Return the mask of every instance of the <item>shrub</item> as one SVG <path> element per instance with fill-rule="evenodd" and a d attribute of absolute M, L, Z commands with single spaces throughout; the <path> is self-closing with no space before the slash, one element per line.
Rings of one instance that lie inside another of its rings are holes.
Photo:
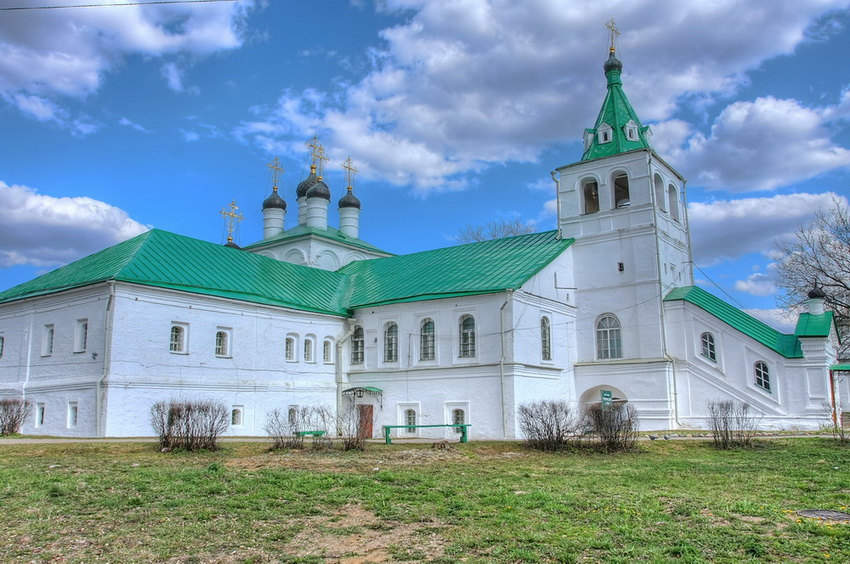
<path fill-rule="evenodd" d="M 519 425 L 528 446 L 535 449 L 545 451 L 556 451 L 580 441 L 581 427 L 581 421 L 565 401 L 541 400 L 533 402 L 521 404 L 518 409 Z"/>
<path fill-rule="evenodd" d="M 151 418 L 153 429 L 158 435 L 160 449 L 168 449 L 181 448 L 192 451 L 204 449 L 217 451 L 219 438 L 227 429 L 229 417 L 228 409 L 222 404 L 210 401 L 183 401 L 172 400 L 156 402 L 151 409 Z"/>
<path fill-rule="evenodd" d="M 367 438 L 360 428 L 360 422 L 359 414 L 354 403 L 350 401 L 337 418 L 337 428 L 342 449 L 346 451 L 354 450 L 365 451 L 367 443 Z"/>
<path fill-rule="evenodd" d="M 30 415 L 32 408 L 32 403 L 28 400 L 16 398 L 4 399 L 0 400 L 0 436 L 12 435 L 18 433 L 26 418 Z"/>
<path fill-rule="evenodd" d="M 733 400 L 709 400 L 705 403 L 708 414 L 708 420 L 715 447 L 719 449 L 729 449 L 735 447 L 751 447 L 761 416 L 751 409 L 749 404 Z"/>
<path fill-rule="evenodd" d="M 595 435 L 601 448 L 608 452 L 620 452 L 633 450 L 636 446 L 638 435 L 638 421 L 636 411 L 629 402 L 616 402 L 609 405 L 595 404 L 588 407 L 585 416 L 586 425 L 590 432 Z"/>

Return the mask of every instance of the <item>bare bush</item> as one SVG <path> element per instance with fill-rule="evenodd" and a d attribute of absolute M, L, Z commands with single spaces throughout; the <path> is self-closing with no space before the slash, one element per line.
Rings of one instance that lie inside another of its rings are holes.
<path fill-rule="evenodd" d="M 636 446 L 638 435 L 638 420 L 635 408 L 629 402 L 615 402 L 610 405 L 594 404 L 588 407 L 585 416 L 586 425 L 589 430 L 598 440 L 598 445 L 607 452 L 621 452 L 633 450 Z"/>
<path fill-rule="evenodd" d="M 284 414 L 279 408 L 268 413 L 264 428 L 273 441 L 272 449 L 301 449 L 305 447 L 305 432 L 316 432 L 310 435 L 310 447 L 316 450 L 327 450 L 333 448 L 333 439 L 330 433 L 335 424 L 335 420 L 330 409 L 325 406 L 313 406 L 309 407 L 292 407 Z"/>
<path fill-rule="evenodd" d="M 708 414 L 708 420 L 715 447 L 722 449 L 729 449 L 735 447 L 751 447 L 761 416 L 746 403 L 733 400 L 709 400 L 705 403 Z"/>
<path fill-rule="evenodd" d="M 366 439 L 371 437 L 366 437 L 364 422 L 360 421 L 359 413 L 354 403 L 350 401 L 337 418 L 337 427 L 342 449 L 346 451 L 355 450 L 364 451 L 366 448 Z"/>
<path fill-rule="evenodd" d="M 32 408 L 32 403 L 28 400 L 16 398 L 6 399 L 0 400 L 0 436 L 5 436 L 18 433 L 24 422 L 31 412 Z"/>
<path fill-rule="evenodd" d="M 535 449 L 545 451 L 556 451 L 575 444 L 580 441 L 581 429 L 581 420 L 565 401 L 543 400 L 532 402 L 521 404 L 518 409 L 519 425 L 528 446 Z"/>
<path fill-rule="evenodd" d="M 830 419 L 830 423 L 827 429 L 839 443 L 846 443 L 850 442 L 850 433 L 848 433 L 846 417 L 847 419 L 847 412 L 841 413 L 836 410 L 829 404 L 824 404 L 824 410 Z"/>
<path fill-rule="evenodd" d="M 158 436 L 161 449 L 170 449 L 180 448 L 192 451 L 205 449 L 217 451 L 219 438 L 227 429 L 229 417 L 228 409 L 222 404 L 210 401 L 199 401 L 195 402 L 171 400 L 157 402 L 151 408 L 151 417 L 152 427 Z"/>

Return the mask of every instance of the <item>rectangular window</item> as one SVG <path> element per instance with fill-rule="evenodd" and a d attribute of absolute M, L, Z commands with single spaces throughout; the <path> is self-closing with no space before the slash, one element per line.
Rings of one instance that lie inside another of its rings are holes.
<path fill-rule="evenodd" d="M 219 357 L 227 357 L 231 356 L 230 331 L 227 329 L 219 328 L 216 333 L 215 340 L 215 355 Z"/>
<path fill-rule="evenodd" d="M 36 407 L 35 416 L 35 427 L 43 427 L 45 420 L 45 403 L 37 403 Z"/>
<path fill-rule="evenodd" d="M 325 340 L 323 343 L 323 362 L 327 363 L 331 363 L 333 360 L 333 355 L 332 351 L 333 345 L 331 341 Z"/>
<path fill-rule="evenodd" d="M 285 341 L 285 359 L 288 361 L 295 361 L 295 341 L 294 337 L 287 337 Z"/>
<path fill-rule="evenodd" d="M 181 354 L 186 352 L 186 339 L 187 327 L 183 325 L 173 324 L 170 331 L 170 341 L 169 348 L 170 352 Z"/>
<path fill-rule="evenodd" d="M 67 428 L 76 428 L 78 421 L 78 402 L 69 402 L 67 409 Z"/>
<path fill-rule="evenodd" d="M 304 362 L 313 362 L 313 343 L 312 339 L 307 338 L 304 342 Z"/>
<path fill-rule="evenodd" d="M 74 352 L 85 352 L 87 347 L 88 322 L 87 319 L 81 319 L 76 322 L 74 338 Z"/>
<path fill-rule="evenodd" d="M 0 358 L 4 357 L 3 356 L 5 345 L 5 337 L 1 335 L 0 336 Z"/>
<path fill-rule="evenodd" d="M 53 351 L 54 341 L 54 324 L 44 325 L 42 348 L 42 356 L 48 356 L 52 355 Z"/>
<path fill-rule="evenodd" d="M 241 406 L 233 406 L 231 412 L 231 426 L 235 427 L 239 427 L 243 426 L 243 415 L 244 407 L 240 405 Z"/>

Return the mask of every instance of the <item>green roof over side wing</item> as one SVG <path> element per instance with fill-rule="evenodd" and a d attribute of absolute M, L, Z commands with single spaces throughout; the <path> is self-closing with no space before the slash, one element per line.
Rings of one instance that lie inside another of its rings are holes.
<path fill-rule="evenodd" d="M 330 240 L 357 248 L 359 248 L 381 254 L 392 256 L 392 254 L 382 250 L 358 238 L 347 236 L 337 229 L 329 226 L 327 229 L 321 229 L 304 225 L 299 225 L 285 231 L 281 234 L 275 237 L 257 242 L 244 247 L 242 249 L 253 251 L 258 251 L 265 247 L 285 241 L 306 237 L 311 235 Z"/>
<path fill-rule="evenodd" d="M 798 337 L 825 337 L 829 336 L 834 326 L 833 311 L 826 311 L 822 314 L 818 315 L 814 315 L 807 313 L 802 313 L 799 315 L 795 333 Z"/>
<path fill-rule="evenodd" d="M 337 273 L 285 263 L 262 256 L 155 229 L 134 238 L 69 264 L 0 294 L 0 303 L 41 295 L 111 280 L 128 282 L 244 301 L 344 316 L 346 309 L 340 301 L 345 278 Z"/>
<path fill-rule="evenodd" d="M 745 313 L 699 287 L 691 286 L 673 289 L 663 300 L 672 301 L 683 300 L 697 306 L 725 323 L 787 358 L 802 358 L 802 352 L 798 336 L 817 336 L 813 334 L 797 335 L 783 334 L 755 318 Z M 820 332 L 822 320 L 813 321 L 813 326 Z M 831 321 L 831 316 L 823 315 Z"/>
<path fill-rule="evenodd" d="M 557 239 L 557 230 L 444 248 L 406 255 L 353 262 L 337 271 L 349 276 L 349 291 L 345 301 L 352 308 L 498 292 L 518 288 L 558 256 L 573 243 L 573 239 Z"/>

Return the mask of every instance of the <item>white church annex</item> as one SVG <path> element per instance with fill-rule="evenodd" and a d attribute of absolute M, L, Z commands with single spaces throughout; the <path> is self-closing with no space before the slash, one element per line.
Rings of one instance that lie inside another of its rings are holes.
<path fill-rule="evenodd" d="M 262 436 L 267 412 L 318 405 L 355 411 L 379 438 L 382 425 L 470 424 L 470 439 L 519 438 L 517 410 L 521 403 L 544 399 L 567 400 L 578 408 L 599 401 L 601 389 L 635 405 L 642 430 L 704 428 L 706 399 L 737 399 L 751 404 L 762 416 L 763 428 L 819 428 L 850 404 L 850 385 L 833 378 L 837 337 L 831 312 L 824 312 L 821 290 L 815 288 L 793 334 L 782 334 L 694 285 L 684 179 L 649 146 L 650 129 L 642 125 L 622 90 L 621 65 L 612 48 L 604 67 L 608 92 L 593 128 L 585 130 L 583 159 L 553 171 L 558 201 L 558 230 L 395 256 L 359 239 L 360 202 L 349 187 L 338 203 L 339 229 L 328 225 L 331 191 L 321 177 L 322 151 L 315 145 L 311 173 L 296 189 L 297 225 L 285 229 L 287 205 L 276 184 L 263 205 L 263 240 L 239 250 L 232 242 L 222 246 L 155 229 L 0 293 L 0 398 L 27 398 L 35 407 L 22 432 L 62 436 L 151 436 L 150 405 L 173 398 L 215 400 L 231 409 L 231 435 Z M 454 431 L 442 429 L 396 430 L 403 436 L 449 437 Z"/>

